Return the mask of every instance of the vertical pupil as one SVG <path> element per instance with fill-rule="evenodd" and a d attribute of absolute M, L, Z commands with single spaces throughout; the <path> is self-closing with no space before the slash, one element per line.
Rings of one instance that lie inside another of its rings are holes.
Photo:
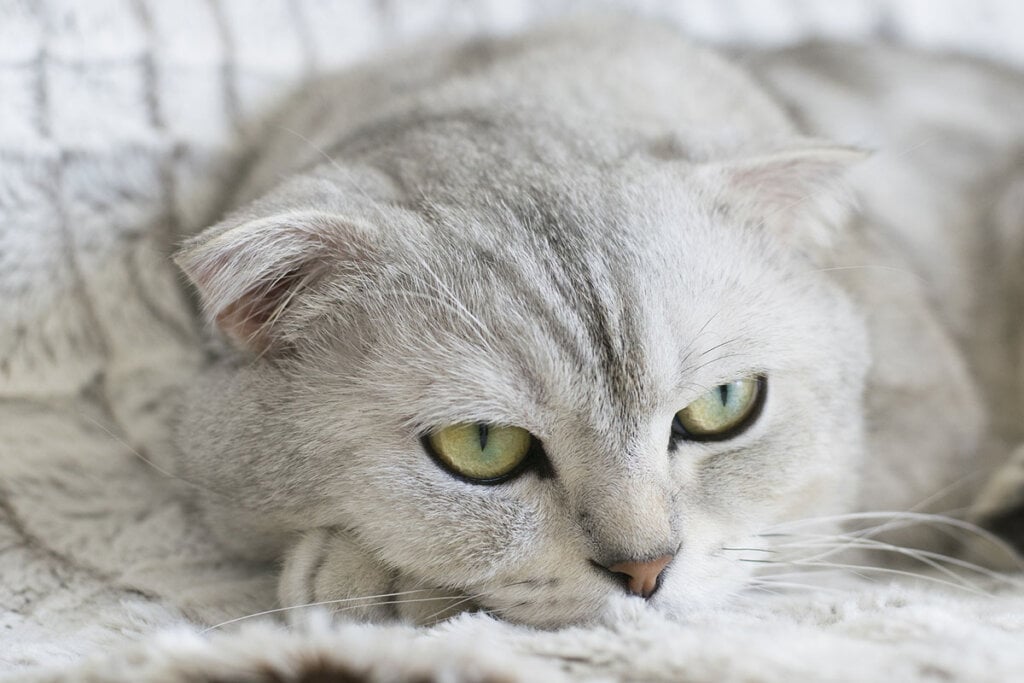
<path fill-rule="evenodd" d="M 485 450 L 488 440 L 489 427 L 485 424 L 479 424 L 478 427 L 478 433 L 480 448 L 481 451 Z"/>
<path fill-rule="evenodd" d="M 720 385 L 718 388 L 720 399 L 723 406 L 726 406 L 728 401 L 729 385 Z"/>

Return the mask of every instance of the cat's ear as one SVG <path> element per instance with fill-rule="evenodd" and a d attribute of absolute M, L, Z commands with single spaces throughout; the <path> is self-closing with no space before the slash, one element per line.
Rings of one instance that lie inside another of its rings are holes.
<path fill-rule="evenodd" d="M 281 326 L 288 313 L 299 301 L 296 297 L 323 275 L 331 264 L 350 262 L 363 258 L 368 248 L 369 227 L 337 216 L 313 211 L 297 211 L 290 213 L 240 221 L 230 220 L 209 229 L 186 243 L 175 256 L 175 261 L 188 276 L 198 290 L 204 310 L 217 327 L 239 347 L 260 354 L 272 350 L 282 342 Z"/>
<path fill-rule="evenodd" d="M 786 237 L 805 242 L 809 239 L 819 245 L 830 243 L 830 229 L 841 213 L 853 200 L 841 181 L 851 167 L 865 160 L 871 153 L 858 148 L 807 141 L 800 145 L 757 155 L 708 164 L 700 171 L 730 205 L 765 227 Z"/>

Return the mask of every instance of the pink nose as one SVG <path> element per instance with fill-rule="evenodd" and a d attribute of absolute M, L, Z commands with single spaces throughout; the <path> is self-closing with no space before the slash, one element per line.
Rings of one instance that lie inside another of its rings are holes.
<path fill-rule="evenodd" d="M 657 582 L 660 575 L 673 558 L 673 555 L 666 555 L 650 561 L 623 561 L 606 567 L 610 572 L 622 574 L 628 577 L 627 585 L 629 592 L 648 599 L 657 589 Z"/>

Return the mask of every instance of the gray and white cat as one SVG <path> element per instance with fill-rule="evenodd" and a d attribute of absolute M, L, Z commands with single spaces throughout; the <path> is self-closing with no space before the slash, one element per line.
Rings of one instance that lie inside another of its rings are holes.
<path fill-rule="evenodd" d="M 185 399 L 177 432 L 183 477 L 219 493 L 201 500 L 207 519 L 233 547 L 250 556 L 283 554 L 279 599 L 285 606 L 333 600 L 344 617 L 426 622 L 462 609 L 485 609 L 512 621 L 548 626 L 605 618 L 640 604 L 676 616 L 719 602 L 744 585 L 752 566 L 731 549 L 770 548 L 764 530 L 786 521 L 858 510 L 957 509 L 975 502 L 981 485 L 1024 440 L 1020 265 L 1024 246 L 1024 85 L 1012 75 L 962 60 L 928 58 L 885 48 L 818 47 L 744 56 L 745 70 L 649 22 L 579 22 L 451 47 L 414 50 L 318 83 L 295 105 L 247 178 L 233 214 L 188 242 L 177 257 L 226 343 Z M 1024 461 L 1018 456 L 990 486 L 974 516 L 1013 522 Z M 401 598 L 345 603 L 346 599 L 390 594 Z"/>

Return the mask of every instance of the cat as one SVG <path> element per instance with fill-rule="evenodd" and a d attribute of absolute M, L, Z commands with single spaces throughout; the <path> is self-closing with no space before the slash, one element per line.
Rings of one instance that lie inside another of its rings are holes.
<path fill-rule="evenodd" d="M 653 22 L 617 19 L 572 21 L 510 37 L 412 49 L 316 82 L 288 109 L 239 188 L 230 215 L 185 243 L 175 260 L 191 280 L 216 333 L 214 355 L 183 400 L 176 430 L 181 476 L 212 492 L 198 500 L 206 520 L 242 557 L 282 559 L 279 599 L 283 606 L 330 602 L 339 618 L 429 622 L 470 609 L 541 628 L 601 620 L 640 605 L 677 618 L 719 604 L 744 586 L 779 524 L 861 510 L 948 510 L 974 506 L 975 521 L 1015 518 L 1021 465 L 1008 456 L 1024 439 L 1019 308 L 1022 241 L 1024 87 L 1018 77 L 970 60 L 922 56 L 888 47 L 810 46 L 786 51 L 740 53 L 733 62 Z"/>

